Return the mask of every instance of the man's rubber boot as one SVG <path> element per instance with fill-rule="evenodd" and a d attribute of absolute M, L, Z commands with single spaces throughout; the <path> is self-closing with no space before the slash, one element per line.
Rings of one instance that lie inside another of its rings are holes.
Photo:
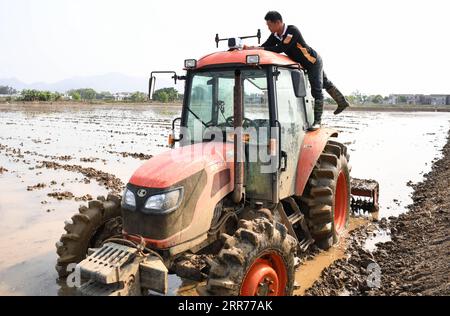
<path fill-rule="evenodd" d="M 320 128 L 321 126 L 321 119 L 323 111 L 323 100 L 315 99 L 314 112 L 314 121 L 313 125 L 309 128 L 310 131 L 314 131 Z"/>
<path fill-rule="evenodd" d="M 340 113 L 346 109 L 349 105 L 348 101 L 347 101 L 342 93 L 334 86 L 326 90 L 327 92 L 333 99 L 338 105 L 337 109 L 334 111 L 334 115 L 336 115 Z"/>

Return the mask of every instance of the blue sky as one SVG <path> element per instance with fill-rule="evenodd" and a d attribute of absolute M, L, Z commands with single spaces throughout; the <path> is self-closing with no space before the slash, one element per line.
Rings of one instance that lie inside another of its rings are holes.
<path fill-rule="evenodd" d="M 260 27 L 264 37 L 269 35 L 263 17 L 268 10 L 279 10 L 287 23 L 297 25 L 308 43 L 322 55 L 326 72 L 331 80 L 347 94 L 357 89 L 366 93 L 450 93 L 450 86 L 446 75 L 450 68 L 450 45 L 447 33 L 450 29 L 448 0 L 415 1 L 387 0 L 244 1 L 174 1 L 126 0 L 0 0 L 0 78 L 15 77 L 25 82 L 43 81 L 52 82 L 75 76 L 98 75 L 113 72 L 117 72 L 132 76 L 145 77 L 153 70 L 167 69 L 181 71 L 184 58 L 197 58 L 216 50 L 214 40 L 215 33 L 225 36 L 254 34 Z"/>

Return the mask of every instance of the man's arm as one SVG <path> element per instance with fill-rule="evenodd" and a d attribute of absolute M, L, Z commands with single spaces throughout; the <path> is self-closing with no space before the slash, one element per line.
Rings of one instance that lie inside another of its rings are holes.
<path fill-rule="evenodd" d="M 246 50 L 249 49 L 263 50 L 265 48 L 263 47 L 274 46 L 277 44 L 277 41 L 274 35 L 272 33 L 265 42 L 260 46 L 250 46 L 244 45 L 243 48 L 244 49 Z"/>
<path fill-rule="evenodd" d="M 281 42 L 280 42 L 275 45 L 267 46 L 263 46 L 265 43 L 261 46 L 266 50 L 278 53 L 286 52 L 287 50 L 297 43 L 300 36 L 300 32 L 295 26 L 291 26 L 288 30 L 286 36 L 286 38 Z"/>
<path fill-rule="evenodd" d="M 277 40 L 273 34 L 271 34 L 268 38 L 261 46 L 262 48 L 276 46 L 277 42 Z"/>

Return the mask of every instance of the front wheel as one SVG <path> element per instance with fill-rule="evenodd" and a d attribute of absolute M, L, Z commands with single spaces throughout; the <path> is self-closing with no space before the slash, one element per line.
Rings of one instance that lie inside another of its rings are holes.
<path fill-rule="evenodd" d="M 252 220 L 240 220 L 239 228 L 233 236 L 227 236 L 224 246 L 212 264 L 206 287 L 207 293 L 211 295 L 230 296 L 277 296 L 292 295 L 295 275 L 294 260 L 297 243 L 295 239 L 287 233 L 286 227 L 280 223 L 271 221 L 265 218 L 259 218 Z"/>
<path fill-rule="evenodd" d="M 103 241 L 115 235 L 120 235 L 122 230 L 121 209 L 121 197 L 110 194 L 106 199 L 101 197 L 97 200 L 89 202 L 88 207 L 82 205 L 79 209 L 79 213 L 75 214 L 65 226 L 66 233 L 61 236 L 60 240 L 56 244 L 58 259 L 55 267 L 60 278 L 64 278 L 70 273 L 69 268 L 69 264 L 76 264 L 82 261 L 87 255 L 88 248 L 96 248 L 100 247 Z"/>

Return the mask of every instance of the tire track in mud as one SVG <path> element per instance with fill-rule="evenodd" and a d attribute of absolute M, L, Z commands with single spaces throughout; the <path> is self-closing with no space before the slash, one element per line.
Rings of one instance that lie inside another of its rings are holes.
<path fill-rule="evenodd" d="M 389 217 L 390 221 L 383 219 L 379 225 L 382 229 L 390 229 L 392 240 L 384 243 L 378 243 L 375 251 L 371 252 L 364 249 L 364 242 L 370 234 L 364 226 L 352 233 L 350 246 L 347 251 L 348 258 L 338 260 L 322 272 L 320 279 L 307 291 L 305 295 L 397 295 L 401 296 L 444 295 L 450 295 L 450 279 L 449 275 L 450 249 L 450 146 L 450 131 L 446 143 L 442 151 L 443 157 L 435 162 L 430 172 L 425 175 L 423 181 L 411 186 L 415 189 L 412 196 L 413 204 L 408 206 L 409 211 L 397 217 Z"/>

